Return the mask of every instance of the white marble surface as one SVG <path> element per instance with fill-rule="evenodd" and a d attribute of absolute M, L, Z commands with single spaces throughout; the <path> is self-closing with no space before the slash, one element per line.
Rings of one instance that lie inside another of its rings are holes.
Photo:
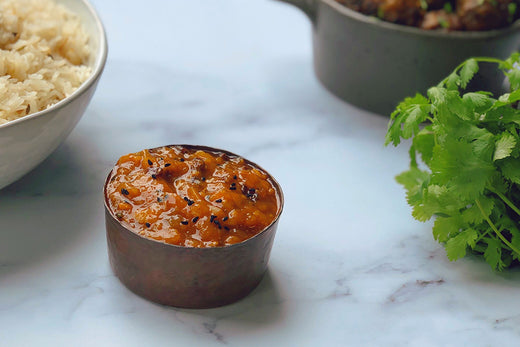
<path fill-rule="evenodd" d="M 313 77 L 309 22 L 298 10 L 271 0 L 224 0 L 126 1 L 124 5 L 115 1 L 94 0 L 108 31 L 110 51 L 107 68 L 91 105 L 72 135 L 50 158 L 23 179 L 0 192 L 0 346 L 366 346 L 515 346 L 520 342 L 520 271 L 493 273 L 482 260 L 470 257 L 452 264 L 446 258 L 443 248 L 431 238 L 431 224 L 415 223 L 394 176 L 408 166 L 407 148 L 386 148 L 382 145 L 388 119 L 358 110 L 330 96 Z M 223 148 L 244 155 L 269 170 L 283 186 L 286 202 L 265 279 L 251 295 L 236 304 L 212 310 L 173 309 L 153 304 L 130 293 L 111 273 L 107 257 L 101 189 L 106 173 L 121 154 L 170 143 L 202 144 Z"/>

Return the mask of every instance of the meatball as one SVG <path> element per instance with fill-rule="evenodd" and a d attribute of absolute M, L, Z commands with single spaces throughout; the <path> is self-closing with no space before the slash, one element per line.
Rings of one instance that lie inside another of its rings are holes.
<path fill-rule="evenodd" d="M 511 0 L 457 0 L 456 7 L 456 12 L 464 29 L 478 31 L 495 29 L 507 26 L 512 18 L 509 11 L 511 5 L 516 6 L 516 2 Z"/>
<path fill-rule="evenodd" d="M 460 30 L 463 28 L 461 22 L 459 18 L 455 13 L 444 10 L 438 10 L 434 11 L 430 11 L 426 13 L 420 27 L 427 30 L 441 29 L 443 28 L 449 30 Z"/>

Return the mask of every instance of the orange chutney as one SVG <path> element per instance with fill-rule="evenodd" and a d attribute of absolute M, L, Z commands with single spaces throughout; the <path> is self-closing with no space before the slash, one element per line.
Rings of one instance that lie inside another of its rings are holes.
<path fill-rule="evenodd" d="M 275 220 L 281 208 L 280 195 L 273 181 L 267 173 L 240 157 L 217 151 L 180 146 L 168 146 L 129 154 L 121 157 L 113 169 L 106 190 L 108 207 L 124 226 L 141 236 L 170 244 L 191 247 L 218 247 L 239 243 L 261 232 Z"/>

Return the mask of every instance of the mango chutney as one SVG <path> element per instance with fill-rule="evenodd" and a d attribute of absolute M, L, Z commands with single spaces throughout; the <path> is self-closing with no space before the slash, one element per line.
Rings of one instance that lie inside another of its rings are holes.
<path fill-rule="evenodd" d="M 121 224 L 141 236 L 169 244 L 190 247 L 220 247 L 239 243 L 256 235 L 274 222 L 281 210 L 281 197 L 270 175 L 257 166 L 238 156 L 216 150 L 195 148 L 189 146 L 173 145 L 147 150 L 122 156 L 112 170 L 106 189 L 108 207 Z"/>

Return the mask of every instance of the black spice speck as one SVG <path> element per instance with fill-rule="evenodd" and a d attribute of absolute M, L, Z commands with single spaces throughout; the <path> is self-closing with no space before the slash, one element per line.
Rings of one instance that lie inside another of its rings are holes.
<path fill-rule="evenodd" d="M 219 199 L 215 200 L 215 202 L 220 203 L 222 202 L 222 199 Z"/>
<path fill-rule="evenodd" d="M 224 226 L 224 229 L 228 231 L 230 230 L 230 228 L 226 226 Z"/>
<path fill-rule="evenodd" d="M 181 221 L 181 224 L 186 225 L 188 225 L 189 222 L 187 221 Z"/>
<path fill-rule="evenodd" d="M 149 159 L 148 158 L 148 163 L 151 167 L 153 164 L 153 162 Z"/>
<path fill-rule="evenodd" d="M 193 223 L 196 223 L 199 219 L 198 215 L 196 218 L 195 216 L 192 220 Z"/>
<path fill-rule="evenodd" d="M 116 216 L 118 220 L 122 220 L 123 216 L 124 215 L 120 212 L 116 213 Z"/>
<path fill-rule="evenodd" d="M 232 190 L 236 190 L 236 186 L 232 186 L 228 189 Z"/>
<path fill-rule="evenodd" d="M 211 222 L 213 222 L 217 217 L 218 216 L 212 215 L 211 214 L 210 221 Z"/>
<path fill-rule="evenodd" d="M 235 175 L 234 174 L 233 179 L 237 179 L 237 175 Z"/>
<path fill-rule="evenodd" d="M 121 193 L 125 195 L 129 195 L 129 191 L 124 188 L 122 188 L 121 191 Z"/>
<path fill-rule="evenodd" d="M 183 162 L 186 160 L 183 158 L 181 158 L 180 161 Z"/>
<path fill-rule="evenodd" d="M 201 180 L 204 181 L 207 179 L 204 177 L 203 176 Z"/>
<path fill-rule="evenodd" d="M 222 219 L 222 221 L 226 221 L 230 218 L 227 216 L 226 216 Z"/>
<path fill-rule="evenodd" d="M 168 167 L 172 165 L 170 163 L 166 163 L 164 166 L 164 167 Z"/>
<path fill-rule="evenodd" d="M 151 225 L 151 224 L 147 222 L 145 223 L 146 227 L 150 227 Z"/>

